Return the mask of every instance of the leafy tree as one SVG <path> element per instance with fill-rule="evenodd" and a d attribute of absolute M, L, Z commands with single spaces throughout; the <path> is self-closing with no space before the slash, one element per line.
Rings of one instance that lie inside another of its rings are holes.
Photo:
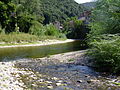
<path fill-rule="evenodd" d="M 9 1 L 12 1 L 10 0 L 3 0 L 5 1 L 1 0 L 0 3 L 0 23 L 3 29 L 4 27 L 6 32 L 10 32 L 14 30 L 15 26 L 15 21 L 16 23 L 15 18 L 15 5 Z"/>
<path fill-rule="evenodd" d="M 17 16 L 21 15 L 23 15 L 21 14 L 26 15 L 24 14 L 34 16 L 34 18 L 38 21 L 42 23 L 44 19 L 43 15 L 41 9 L 42 11 L 41 7 L 42 9 L 41 5 L 41 1 L 39 0 L 12 0 L 12 2 L 16 4 L 17 8 L 16 10 L 17 14 Z"/>
<path fill-rule="evenodd" d="M 75 17 L 68 19 L 64 24 L 64 31 L 66 34 L 68 38 L 72 38 L 73 40 L 73 38 L 78 39 L 85 39 L 87 34 L 89 31 L 88 27 L 86 27 L 88 26 L 84 24 L 84 21 L 80 20 L 76 17 Z"/>
<path fill-rule="evenodd" d="M 17 22 L 19 29 L 20 32 L 28 33 L 30 30 L 31 25 L 32 27 L 32 21 L 34 21 L 34 18 L 30 15 L 22 15 L 17 17 Z"/>
<path fill-rule="evenodd" d="M 91 31 L 91 36 L 103 34 L 113 34 L 120 33 L 120 9 L 119 4 L 120 6 L 120 1 L 118 0 L 98 0 L 97 3 L 97 5 L 95 9 L 92 14 L 93 14 L 92 17 L 92 23 L 90 25 L 92 30 Z"/>

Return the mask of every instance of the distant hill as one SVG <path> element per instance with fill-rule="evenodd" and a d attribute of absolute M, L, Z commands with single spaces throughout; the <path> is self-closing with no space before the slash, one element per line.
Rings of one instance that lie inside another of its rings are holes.
<path fill-rule="evenodd" d="M 82 4 L 85 8 L 89 10 L 93 8 L 95 8 L 95 6 L 96 2 L 87 2 L 89 3 L 84 3 Z"/>

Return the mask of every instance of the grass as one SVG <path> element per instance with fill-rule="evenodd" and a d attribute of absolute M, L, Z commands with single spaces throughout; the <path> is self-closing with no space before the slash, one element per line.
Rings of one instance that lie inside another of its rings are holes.
<path fill-rule="evenodd" d="M 57 40 L 66 40 L 63 38 L 57 38 L 54 36 L 39 36 L 39 37 L 34 35 L 23 33 L 12 33 L 8 34 L 0 34 L 0 46 L 6 46 L 15 45 L 19 45 L 34 44 L 38 44 L 40 40 L 41 41 L 44 41 L 49 39 L 50 40 L 54 40 L 52 39 Z"/>
<path fill-rule="evenodd" d="M 37 36 L 23 33 L 13 33 L 9 34 L 0 34 L 0 42 L 9 43 L 18 43 L 29 42 L 38 41 L 39 39 Z"/>

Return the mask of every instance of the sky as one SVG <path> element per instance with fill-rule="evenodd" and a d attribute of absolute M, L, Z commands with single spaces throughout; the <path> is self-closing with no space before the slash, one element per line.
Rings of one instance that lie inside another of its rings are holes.
<path fill-rule="evenodd" d="M 80 4 L 83 3 L 90 2 L 94 0 L 75 0 L 76 2 Z"/>

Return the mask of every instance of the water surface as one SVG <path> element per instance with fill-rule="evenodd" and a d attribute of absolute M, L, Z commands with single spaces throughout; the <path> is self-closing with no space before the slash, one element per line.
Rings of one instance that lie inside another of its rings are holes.
<path fill-rule="evenodd" d="M 0 48 L 0 61 L 8 61 L 17 59 L 28 58 L 39 58 L 55 54 L 63 53 L 67 52 L 81 50 L 86 48 L 83 46 L 83 42 L 79 41 L 75 41 L 73 42 L 72 42 L 61 44 L 48 45 L 44 46 L 38 46 L 22 47 L 18 47 L 4 48 Z"/>

